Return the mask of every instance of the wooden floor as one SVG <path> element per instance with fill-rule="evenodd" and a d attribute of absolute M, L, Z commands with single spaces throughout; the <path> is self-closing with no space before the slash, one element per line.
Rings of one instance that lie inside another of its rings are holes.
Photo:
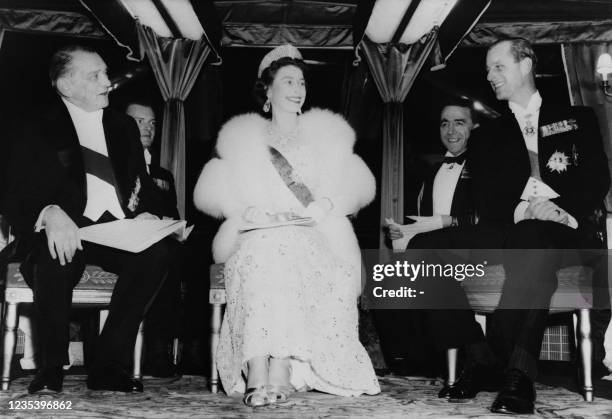
<path fill-rule="evenodd" d="M 170 380 L 144 378 L 145 390 L 143 394 L 130 394 L 90 391 L 86 389 L 83 375 L 67 375 L 65 382 L 64 393 L 56 395 L 30 396 L 25 392 L 31 377 L 23 377 L 15 379 L 9 391 L 0 393 L 0 416 L 5 417 L 29 417 L 152 418 L 241 418 L 249 417 L 274 418 L 307 418 L 314 417 L 337 418 L 377 418 L 508 417 L 490 413 L 488 409 L 494 397 L 494 393 L 482 393 L 472 402 L 460 404 L 451 404 L 436 397 L 440 381 L 416 378 L 387 376 L 381 378 L 382 394 L 375 396 L 364 396 L 357 398 L 345 398 L 314 392 L 296 394 L 284 405 L 254 409 L 244 406 L 240 401 L 221 394 L 213 395 L 207 389 L 205 378 L 198 376 L 187 376 Z M 538 400 L 534 417 L 555 418 L 563 417 L 580 418 L 612 418 L 612 383 L 596 390 L 596 400 L 588 405 L 571 386 L 562 384 L 553 386 L 537 384 Z M 25 405 L 29 402 L 70 402 L 71 410 L 10 410 L 18 404 Z"/>

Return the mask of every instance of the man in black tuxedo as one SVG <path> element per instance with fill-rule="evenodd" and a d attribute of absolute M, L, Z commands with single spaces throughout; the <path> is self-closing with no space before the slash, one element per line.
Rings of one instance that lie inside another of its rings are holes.
<path fill-rule="evenodd" d="M 147 167 L 147 171 L 153 180 L 156 189 L 162 197 L 162 201 L 164 206 L 163 215 L 173 219 L 180 219 L 177 204 L 176 190 L 172 173 L 159 165 L 152 157 L 152 146 L 155 140 L 156 128 L 156 118 L 153 108 L 149 105 L 143 102 L 131 101 L 126 108 L 126 114 L 132 117 L 136 122 L 138 126 L 140 134 L 140 140 L 144 150 L 144 156 Z"/>
<path fill-rule="evenodd" d="M 477 193 L 481 198 L 490 221 L 509 226 L 504 245 L 505 251 L 504 264 L 506 280 L 500 302 L 492 320 L 494 349 L 505 368 L 505 383 L 491 407 L 492 411 L 502 413 L 532 413 L 535 399 L 534 380 L 551 297 L 557 286 L 556 271 L 567 263 L 561 251 L 538 252 L 529 249 L 595 249 L 603 247 L 601 230 L 605 223 L 604 199 L 609 187 L 609 175 L 598 124 L 594 114 L 590 108 L 560 105 L 542 98 L 535 85 L 536 56 L 529 42 L 520 38 L 499 41 L 489 47 L 486 59 L 487 77 L 498 99 L 508 101 L 508 109 L 499 119 L 482 124 L 480 135 L 473 144 L 475 177 L 479 179 Z"/>
<path fill-rule="evenodd" d="M 535 87 L 536 56 L 529 42 L 519 37 L 495 42 L 487 52 L 487 77 L 498 99 L 508 101 L 509 109 L 496 120 L 483 121 L 477 135 L 471 140 L 469 161 L 479 222 L 477 226 L 436 237 L 435 243 L 444 248 L 504 248 L 503 260 L 506 278 L 498 307 L 493 315 L 489 341 L 506 378 L 490 410 L 499 413 L 521 414 L 533 412 L 535 399 L 534 380 L 551 297 L 557 286 L 556 271 L 565 265 L 575 263 L 576 259 L 565 259 L 563 249 L 597 249 L 603 246 L 601 233 L 604 220 L 603 201 L 609 186 L 609 176 L 598 125 L 593 112 L 587 108 L 566 106 L 544 101 Z M 477 364 L 465 370 L 450 392 L 451 399 L 469 399 L 487 387 L 487 371 L 492 371 L 491 367 Z M 597 269 L 595 277 L 601 279 L 602 269 Z"/>
<path fill-rule="evenodd" d="M 155 219 L 162 214 L 162 206 L 146 171 L 137 126 L 131 118 L 107 109 L 110 84 L 105 62 L 94 50 L 81 46 L 69 46 L 59 50 L 52 56 L 49 73 L 52 84 L 58 94 L 54 103 L 21 125 L 14 138 L 7 175 L 6 213 L 20 238 L 19 243 L 27 256 L 21 267 L 26 281 L 33 291 L 35 312 L 37 317 L 39 349 L 39 370 L 28 388 L 29 393 L 61 392 L 63 382 L 63 365 L 68 363 L 68 321 L 73 289 L 79 281 L 87 263 L 95 264 L 119 275 L 110 304 L 108 317 L 97 346 L 96 358 L 88 374 L 87 387 L 94 390 L 143 391 L 142 382 L 130 378 L 129 371 L 138 327 L 148 306 L 166 276 L 168 253 L 165 242 L 160 242 L 139 253 L 132 253 L 80 241 L 78 227 L 124 218 Z"/>
<path fill-rule="evenodd" d="M 602 233 L 605 223 L 603 204 L 609 185 L 609 176 L 599 128 L 593 112 L 589 108 L 566 106 L 543 101 L 535 85 L 536 56 L 530 44 L 525 39 L 515 38 L 495 42 L 487 52 L 487 77 L 498 99 L 508 101 L 510 109 L 495 120 L 483 121 L 471 137 L 468 160 L 472 177 L 473 198 L 478 220 L 478 225 L 433 231 L 415 236 L 409 245 L 421 249 L 502 249 L 506 278 L 499 305 L 492 317 L 489 339 L 496 359 L 492 358 L 484 343 L 478 340 L 472 343 L 472 358 L 453 387 L 442 390 L 454 401 L 475 397 L 478 392 L 500 383 L 490 379 L 498 366 L 504 375 L 499 393 L 491 407 L 493 412 L 517 414 L 533 412 L 535 397 L 533 382 L 537 374 L 537 365 L 551 297 L 557 286 L 556 271 L 565 265 L 576 263 L 576 259 L 566 259 L 567 253 L 559 249 L 602 249 Z M 444 339 L 446 331 L 470 335 L 475 330 L 473 320 L 456 316 L 454 328 L 448 328 L 443 317 L 433 330 Z M 596 262 L 595 280 L 606 282 L 607 268 L 600 260 Z M 450 280 L 452 298 L 463 305 L 466 296 Z M 596 301 L 609 301 L 605 285 L 594 290 Z"/>
<path fill-rule="evenodd" d="M 418 216 L 429 216 L 440 215 L 443 228 L 461 225 L 474 225 L 475 218 L 469 168 L 466 162 L 468 142 L 473 130 L 480 126 L 477 122 L 470 103 L 461 99 L 451 100 L 443 106 L 440 117 L 440 139 L 447 151 L 442 161 L 436 164 L 424 182 L 419 197 Z M 391 232 L 395 229 L 391 228 Z"/>
<path fill-rule="evenodd" d="M 145 356 L 144 373 L 157 377 L 170 377 L 177 374 L 176 366 L 169 356 L 169 347 L 174 338 L 178 336 L 178 327 L 180 307 L 180 284 L 182 261 L 182 247 L 177 241 L 168 243 L 171 248 L 171 255 L 170 268 L 167 278 L 152 304 L 147 314 L 145 324 Z M 151 148 L 155 139 L 156 127 L 156 120 L 154 110 L 150 105 L 143 102 L 131 101 L 126 108 L 126 114 L 132 117 L 138 125 L 141 143 L 144 149 L 144 156 L 148 172 L 162 201 L 164 208 L 162 214 L 165 218 L 180 219 L 177 203 L 173 174 L 152 160 Z"/>
<path fill-rule="evenodd" d="M 409 242 L 408 249 L 427 249 L 435 247 L 435 236 L 449 229 L 474 225 L 476 220 L 470 173 L 466 159 L 469 139 L 473 130 L 478 127 L 470 102 L 462 99 L 450 99 L 442 107 L 440 114 L 440 139 L 446 150 L 444 159 L 433 167 L 422 185 L 417 204 L 418 216 L 409 217 L 417 221 L 402 227 L 391 223 L 388 230 L 389 238 L 395 240 L 403 238 L 402 228 L 414 229 L 420 233 Z M 426 363 L 423 373 L 430 374 L 435 372 L 439 354 L 449 348 L 463 347 L 474 342 L 484 342 L 484 336 L 471 311 L 451 310 L 433 310 L 386 310 L 378 315 L 384 348 L 392 370 L 399 373 L 408 373 L 415 370 L 418 363 L 422 368 Z M 463 292 L 459 288 L 458 293 L 465 299 Z M 399 323 L 403 324 L 402 329 L 394 326 Z M 447 388 L 440 394 L 446 397 Z M 469 331 L 464 327 L 457 326 L 470 325 Z M 405 354 L 409 354 L 408 358 L 404 358 Z"/>

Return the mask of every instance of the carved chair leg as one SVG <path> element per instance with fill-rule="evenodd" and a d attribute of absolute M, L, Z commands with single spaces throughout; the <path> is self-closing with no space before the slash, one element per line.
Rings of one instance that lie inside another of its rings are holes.
<path fill-rule="evenodd" d="M 2 375 L 2 391 L 7 391 L 10 383 L 10 371 L 12 360 L 14 354 L 16 342 L 17 320 L 18 322 L 17 309 L 18 305 L 15 303 L 5 303 L 4 324 L 3 356 Z"/>
<path fill-rule="evenodd" d="M 447 382 L 448 386 L 452 386 L 456 381 L 456 371 L 458 348 L 448 348 L 447 351 L 447 358 L 448 378 Z"/>
<path fill-rule="evenodd" d="M 221 323 L 221 304 L 214 303 L 212 308 L 211 325 L 210 347 L 211 351 L 211 376 L 210 380 L 211 388 L 211 393 L 216 394 L 218 391 L 218 387 L 219 377 L 216 365 L 216 352 L 219 340 Z"/>
<path fill-rule="evenodd" d="M 134 348 L 133 361 L 133 378 L 138 380 L 142 378 L 141 368 L 142 356 L 144 332 L 144 322 L 141 322 L 139 326 Z"/>
<path fill-rule="evenodd" d="M 583 376 L 583 386 L 585 400 L 588 402 L 593 402 L 592 364 L 592 347 L 591 334 L 590 313 L 590 309 L 580 309 L 579 312 L 578 329 L 579 327 L 578 333 L 580 337 L 580 348 Z"/>

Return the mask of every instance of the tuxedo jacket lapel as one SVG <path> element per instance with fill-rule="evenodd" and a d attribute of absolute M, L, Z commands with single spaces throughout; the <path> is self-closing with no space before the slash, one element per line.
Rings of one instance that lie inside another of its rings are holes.
<path fill-rule="evenodd" d="M 472 196 L 470 188 L 470 178 L 468 164 L 466 163 L 463 167 L 455 188 L 455 189 L 451 206 L 451 215 L 458 216 L 467 215 L 472 205 Z"/>
<path fill-rule="evenodd" d="M 520 126 L 513 113 L 508 110 L 501 116 L 503 123 L 504 130 L 507 134 L 508 141 L 507 145 L 513 148 L 516 152 L 520 152 L 525 154 L 525 158 L 527 158 L 528 160 L 527 149 Z"/>
<path fill-rule="evenodd" d="M 531 174 L 531 165 L 529 159 L 529 155 L 521 129 L 513 113 L 509 109 L 501 115 L 500 126 L 502 132 L 499 133 L 502 140 L 499 149 L 495 154 L 501 159 L 506 159 L 512 167 L 510 174 L 515 177 L 516 181 L 524 185 Z"/>
<path fill-rule="evenodd" d="M 52 104 L 44 115 L 43 118 L 45 126 L 48 127 L 48 131 L 55 134 L 51 137 L 54 143 L 52 145 L 56 152 L 59 160 L 69 176 L 76 184 L 80 186 L 84 196 L 86 197 L 86 181 L 83 160 L 78 137 L 75 128 L 68 111 L 63 103 L 58 97 L 58 101 Z"/>
<path fill-rule="evenodd" d="M 436 163 L 430 172 L 424 183 L 422 199 L 419 213 L 423 216 L 429 216 L 433 214 L 433 186 L 436 175 L 442 163 Z"/>

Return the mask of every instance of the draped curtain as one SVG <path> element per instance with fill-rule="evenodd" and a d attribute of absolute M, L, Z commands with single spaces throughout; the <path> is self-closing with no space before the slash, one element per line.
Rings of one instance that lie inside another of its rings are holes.
<path fill-rule="evenodd" d="M 355 131 L 357 138 L 355 146 L 355 152 L 362 157 L 372 172 L 377 174 L 381 173 L 382 148 L 380 142 L 382 122 L 383 104 L 365 60 L 361 60 L 356 66 L 347 63 L 342 91 L 342 104 L 343 114 Z M 362 248 L 374 249 L 379 247 L 380 221 L 380 197 L 378 193 L 375 200 L 369 205 L 360 211 L 359 216 L 352 221 Z M 377 190 L 380 190 L 380 177 L 376 175 L 377 185 Z"/>
<path fill-rule="evenodd" d="M 166 38 L 156 35 L 152 29 L 137 22 L 136 26 L 141 46 L 145 53 L 151 66 L 163 98 L 165 102 L 161 141 L 161 165 L 171 171 L 175 179 L 178 207 L 181 217 L 185 216 L 186 181 L 185 174 L 186 159 L 185 152 L 186 145 L 184 103 L 212 49 L 203 37 L 197 41 L 179 38 Z"/>
<path fill-rule="evenodd" d="M 601 87 L 601 77 L 595 70 L 596 63 L 599 55 L 605 52 L 612 53 L 612 42 L 599 42 L 597 43 L 582 43 L 562 44 L 562 50 L 565 70 L 568 82 L 568 87 L 572 104 L 577 105 L 588 106 L 594 109 L 598 119 L 603 139 L 605 152 L 608 158 L 608 166 L 612 174 L 612 97 L 605 96 Z M 612 192 L 609 191 L 606 200 L 606 205 L 608 212 L 612 212 Z"/>
<path fill-rule="evenodd" d="M 419 72 L 436 44 L 438 36 L 438 28 L 436 27 L 414 44 L 409 45 L 398 43 L 377 44 L 364 37 L 360 45 L 365 57 L 380 95 L 384 103 L 382 143 L 383 151 L 381 186 L 381 210 L 380 217 L 381 225 L 385 225 L 385 218 L 392 217 L 397 223 L 403 223 L 404 219 L 403 208 L 404 201 L 403 194 L 403 157 L 404 153 L 403 110 L 403 103 Z M 381 230 L 380 239 L 380 247 L 384 248 L 384 235 Z"/>
<path fill-rule="evenodd" d="M 548 44 L 602 42 L 612 39 L 612 19 L 602 20 L 576 21 L 572 20 L 566 21 L 507 21 L 486 23 L 478 23 L 465 37 L 461 43 L 462 47 L 487 46 L 501 38 L 514 37 L 523 37 L 529 39 L 534 45 Z"/>

